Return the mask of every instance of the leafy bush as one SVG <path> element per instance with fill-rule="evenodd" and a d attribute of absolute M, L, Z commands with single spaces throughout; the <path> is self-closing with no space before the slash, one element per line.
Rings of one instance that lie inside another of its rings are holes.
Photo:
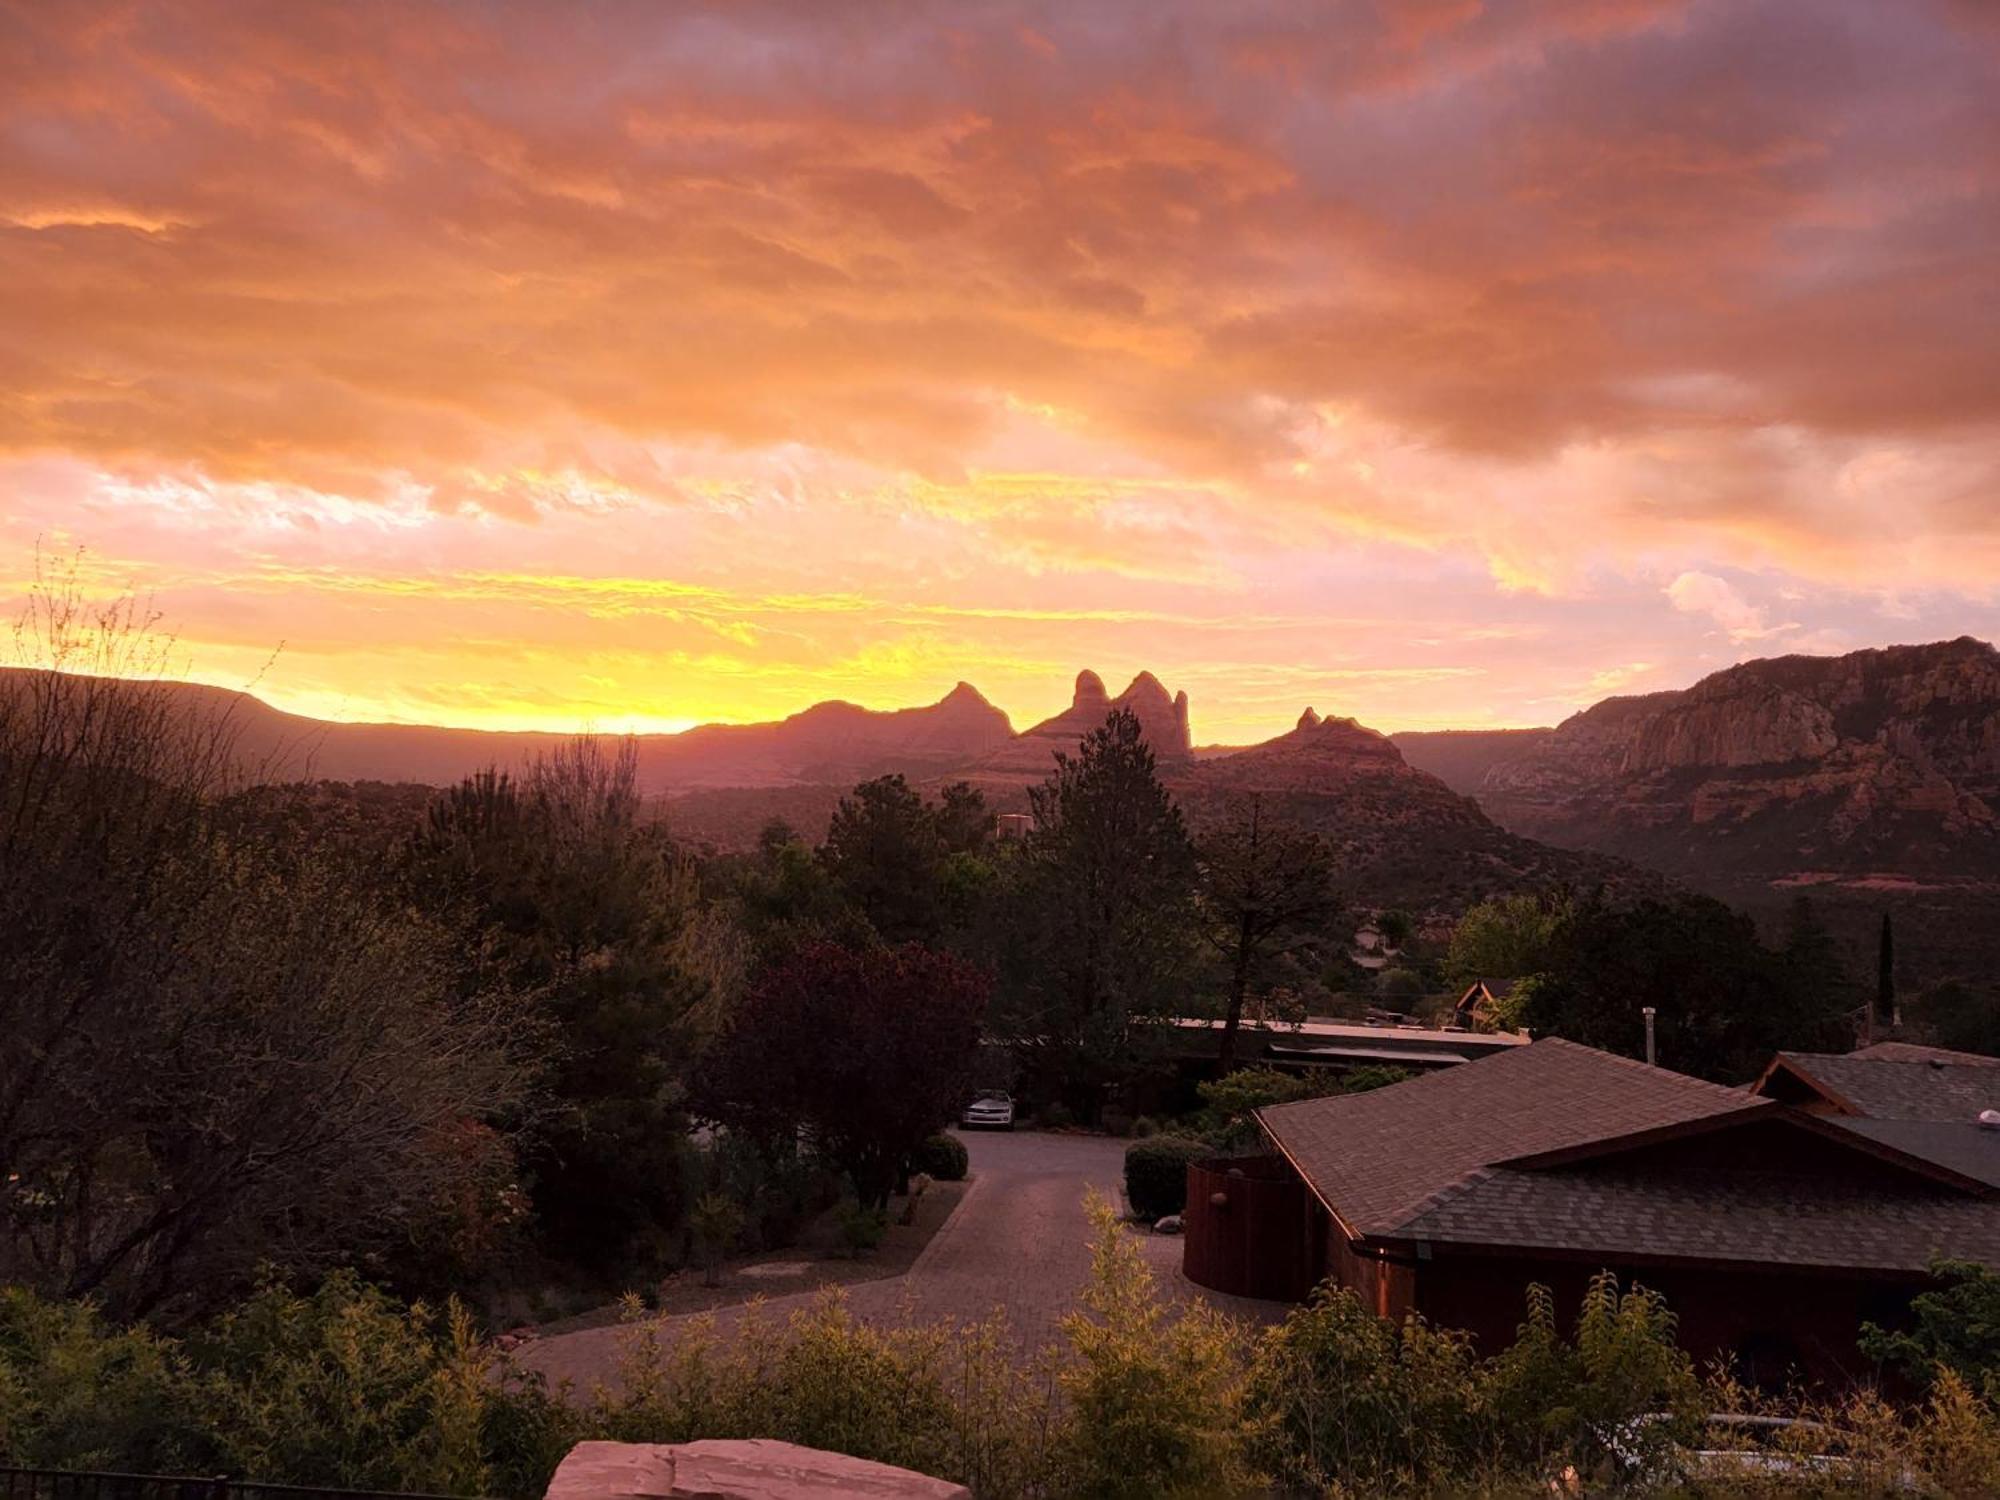
<path fill-rule="evenodd" d="M 216 1424 L 226 1470 L 263 1477 L 311 1475 L 316 1483 L 348 1488 L 482 1494 L 488 1489 L 483 1424 L 492 1351 L 475 1337 L 468 1316 L 454 1302 L 440 1317 L 421 1304 L 404 1305 L 344 1272 L 333 1275 L 310 1298 L 268 1286 L 190 1343 L 197 1362 L 206 1372 L 202 1395 L 208 1418 Z"/>
<path fill-rule="evenodd" d="M 1260 1468 L 1282 1483 L 1321 1492 L 1332 1490 L 1371 1494 L 1408 1489 L 1423 1491 L 1449 1476 L 1465 1477 L 1479 1448 L 1480 1408 L 1476 1360 L 1465 1335 L 1436 1331 L 1415 1317 L 1399 1327 L 1370 1313 L 1351 1291 L 1328 1284 L 1260 1340 L 1247 1378 L 1244 1403 L 1249 1449 Z"/>
<path fill-rule="evenodd" d="M 796 1244 L 809 1223 L 841 1199 L 841 1176 L 800 1148 L 795 1140 L 765 1144 L 731 1132 L 719 1132 L 706 1146 L 690 1146 L 685 1153 L 682 1198 L 691 1204 L 710 1191 L 721 1191 L 745 1207 L 749 1233 L 757 1249 L 780 1249 Z"/>
<path fill-rule="evenodd" d="M 1133 1122 L 1132 1135 L 1135 1139 L 1145 1139 L 1160 1134 L 1160 1128 L 1157 1122 L 1147 1115 L 1141 1115 Z"/>
<path fill-rule="evenodd" d="M 1308 1079 L 1269 1068 L 1239 1068 L 1218 1079 L 1203 1081 L 1196 1088 L 1204 1107 L 1191 1121 L 1192 1132 L 1211 1142 L 1220 1153 L 1236 1152 L 1252 1147 L 1261 1136 L 1253 1112 L 1266 1106 L 1318 1096 L 1338 1088 L 1323 1076 Z"/>
<path fill-rule="evenodd" d="M 937 1181 L 962 1181 L 969 1171 L 969 1155 L 966 1147 L 957 1137 L 941 1132 L 926 1139 L 915 1154 L 913 1164 L 915 1169 Z"/>
<path fill-rule="evenodd" d="M 1411 1070 L 1394 1065 L 1372 1064 L 1349 1069 L 1340 1075 L 1337 1092 L 1341 1094 L 1357 1094 L 1403 1082 L 1415 1076 Z"/>
<path fill-rule="evenodd" d="M 721 1264 L 742 1233 L 747 1217 L 742 1207 L 726 1193 L 710 1192 L 696 1201 L 689 1222 L 702 1260 L 705 1284 L 713 1286 L 718 1284 Z"/>
<path fill-rule="evenodd" d="M 775 1438 L 898 1465 L 965 1484 L 985 1500 L 1017 1500 L 1066 1492 L 1054 1482 L 1060 1429 L 1043 1383 L 1021 1366 L 1003 1323 L 880 1328 L 853 1319 L 840 1290 L 830 1290 L 780 1323 L 754 1308 L 723 1339 L 707 1317 L 673 1329 L 657 1321 L 636 1325 L 624 1333 L 615 1387 L 597 1388 L 582 1423 L 589 1435 L 631 1442 L 678 1442 L 704 1438 Z"/>
<path fill-rule="evenodd" d="M 1074 1115 L 1066 1105 L 1058 1101 L 1049 1103 L 1039 1111 L 1036 1118 L 1039 1126 L 1047 1130 L 1060 1130 L 1070 1128 L 1074 1123 Z"/>
<path fill-rule="evenodd" d="M 839 1234 L 844 1251 L 849 1258 L 858 1259 L 878 1249 L 888 1229 L 887 1216 L 883 1211 L 857 1204 L 852 1204 L 843 1209 L 839 1221 Z"/>
<path fill-rule="evenodd" d="M 1490 1359 L 1479 1360 L 1467 1336 L 1410 1317 L 1400 1327 L 1372 1316 L 1351 1291 L 1328 1284 L 1260 1341 L 1248 1375 L 1243 1409 L 1250 1452 L 1260 1468 L 1283 1483 L 1316 1490 L 1437 1492 L 1523 1481 L 1572 1465 L 1605 1484 L 1664 1475 L 1672 1446 L 1695 1437 L 1708 1407 L 1687 1355 L 1674 1342 L 1674 1320 L 1658 1295 L 1604 1273 L 1591 1281 L 1572 1342 L 1561 1338 L 1547 1289 L 1530 1288 L 1528 1316 L 1514 1345 Z"/>
<path fill-rule="evenodd" d="M 198 1425 L 191 1373 L 175 1347 L 142 1330 L 122 1330 L 106 1324 L 94 1304 L 49 1302 L 20 1287 L 0 1289 L 0 1459 L 12 1465 L 150 1472 L 197 1472 L 212 1467 L 212 1455 Z"/>
<path fill-rule="evenodd" d="M 574 1419 L 534 1378 L 522 1376 L 473 1334 L 463 1310 L 452 1304 L 442 1314 L 400 1303 L 340 1272 L 309 1298 L 270 1286 L 182 1344 L 107 1325 L 89 1304 L 45 1302 L 18 1288 L 0 1292 L 0 1461 L 21 1465 L 149 1472 L 239 1473 L 264 1482 L 481 1495 L 540 1496 L 556 1463 L 574 1440 Z"/>
<path fill-rule="evenodd" d="M 1213 1148 L 1203 1141 L 1177 1136 L 1155 1136 L 1133 1142 L 1124 1152 L 1124 1188 L 1134 1216 L 1148 1220 L 1183 1211 L 1186 1199 L 1186 1165 L 1214 1154 Z"/>
<path fill-rule="evenodd" d="M 1928 1386 L 1940 1371 L 1949 1370 L 1988 1401 L 2000 1401 L 2000 1275 L 1980 1264 L 1939 1260 L 1930 1267 L 1937 1286 L 1911 1299 L 1912 1327 L 1906 1331 L 1888 1331 L 1872 1323 L 1863 1325 L 1859 1348 L 1866 1357 L 1894 1366 L 1920 1387 Z"/>
<path fill-rule="evenodd" d="M 1240 1335 L 1232 1321 L 1199 1300 L 1169 1319 L 1138 1246 L 1119 1225 L 1108 1203 L 1093 1194 L 1088 1205 L 1094 1228 L 1093 1271 L 1079 1309 L 1061 1324 L 1072 1356 L 1059 1381 L 1068 1403 L 1066 1492 L 1118 1500 L 1129 1497 L 1225 1495 L 1238 1492 L 1246 1482 L 1235 1415 L 1241 1370 Z"/>

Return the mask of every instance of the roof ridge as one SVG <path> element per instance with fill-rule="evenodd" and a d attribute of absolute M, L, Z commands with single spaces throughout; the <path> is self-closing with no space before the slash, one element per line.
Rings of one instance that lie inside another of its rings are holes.
<path fill-rule="evenodd" d="M 1537 1038 L 1529 1047 L 1551 1044 L 1592 1055 L 1653 1076 L 1662 1076 L 1672 1080 L 1677 1085 L 1692 1085 L 1703 1090 L 1732 1094 L 1740 1092 L 1739 1088 L 1718 1083 L 1606 1049 L 1595 1048 L 1558 1036 Z"/>
<path fill-rule="evenodd" d="M 1403 1228 L 1495 1175 L 1500 1168 L 1495 1164 L 1482 1164 L 1470 1170 L 1457 1179 L 1428 1193 L 1407 1208 L 1395 1212 L 1392 1217 L 1395 1228 Z"/>

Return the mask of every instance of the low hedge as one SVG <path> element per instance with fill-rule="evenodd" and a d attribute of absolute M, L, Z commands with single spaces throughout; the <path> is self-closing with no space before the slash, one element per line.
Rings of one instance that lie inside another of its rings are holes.
<path fill-rule="evenodd" d="M 1126 1195 L 1135 1216 L 1149 1220 L 1183 1212 L 1186 1199 L 1186 1169 L 1189 1163 L 1213 1155 L 1213 1148 L 1199 1140 L 1167 1135 L 1136 1140 L 1126 1148 L 1124 1162 Z"/>
<path fill-rule="evenodd" d="M 926 1139 L 913 1155 L 914 1169 L 938 1181 L 961 1181 L 968 1175 L 969 1159 L 967 1148 L 960 1140 L 946 1133 L 938 1133 Z"/>

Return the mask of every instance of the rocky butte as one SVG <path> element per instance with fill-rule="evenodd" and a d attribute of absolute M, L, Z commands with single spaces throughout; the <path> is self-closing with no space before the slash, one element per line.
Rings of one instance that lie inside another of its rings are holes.
<path fill-rule="evenodd" d="M 1085 734 L 1102 726 L 1109 713 L 1129 708 L 1138 719 L 1146 742 L 1162 767 L 1192 758 L 1188 700 L 1185 691 L 1171 696 L 1154 674 L 1142 670 L 1116 698 L 1110 697 L 1099 674 L 1086 668 L 1077 675 L 1070 707 L 1026 730 L 964 769 L 963 776 L 978 785 L 1025 786 L 1045 780 L 1053 769 L 1055 753 L 1074 753 Z"/>

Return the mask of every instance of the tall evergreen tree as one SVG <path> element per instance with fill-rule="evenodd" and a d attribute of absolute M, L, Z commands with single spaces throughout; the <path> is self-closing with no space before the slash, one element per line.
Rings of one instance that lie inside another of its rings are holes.
<path fill-rule="evenodd" d="M 838 890 L 864 914 L 879 937 L 890 943 L 935 939 L 940 921 L 940 876 L 945 850 L 937 814 L 899 773 L 864 781 L 838 803 L 820 854 Z"/>
<path fill-rule="evenodd" d="M 1076 756 L 1057 754 L 1055 775 L 1029 793 L 1033 824 L 1015 871 L 1016 901 L 1006 959 L 1005 1022 L 1037 1071 L 1081 1118 L 1096 1119 L 1108 1087 L 1127 1074 L 1145 1044 L 1143 1022 L 1182 1013 L 1190 990 L 1195 926 L 1195 857 L 1182 815 L 1161 783 L 1136 715 L 1121 708 L 1083 739 Z"/>
<path fill-rule="evenodd" d="M 680 1216 L 677 1143 L 684 1130 L 683 1100 L 689 1060 L 707 1018 L 710 989 L 694 873 L 660 828 L 641 820 L 634 751 L 629 742 L 613 752 L 586 738 L 534 761 L 520 782 L 491 771 L 469 779 L 439 800 L 410 851 L 411 888 L 482 930 L 487 960 L 517 989 L 538 996 L 553 1033 L 541 1080 L 546 1109 L 528 1131 L 525 1153 L 536 1216 L 553 1249 L 578 1261 L 613 1270 L 644 1254 Z"/>
<path fill-rule="evenodd" d="M 1875 1002 L 1877 1022 L 1881 1024 L 1893 1025 L 1897 1018 L 1897 1006 L 1894 967 L 1894 940 L 1891 916 L 1886 911 L 1882 918 L 1878 947 L 1878 970 Z"/>
<path fill-rule="evenodd" d="M 1218 1056 L 1225 1073 L 1233 1066 L 1238 1032 L 1248 996 L 1281 961 L 1319 941 L 1338 910 L 1332 852 L 1322 836 L 1276 822 L 1266 814 L 1260 797 L 1253 795 L 1231 809 L 1228 819 L 1199 843 L 1199 892 L 1205 917 L 1204 932 L 1227 966 L 1227 1005 Z"/>

